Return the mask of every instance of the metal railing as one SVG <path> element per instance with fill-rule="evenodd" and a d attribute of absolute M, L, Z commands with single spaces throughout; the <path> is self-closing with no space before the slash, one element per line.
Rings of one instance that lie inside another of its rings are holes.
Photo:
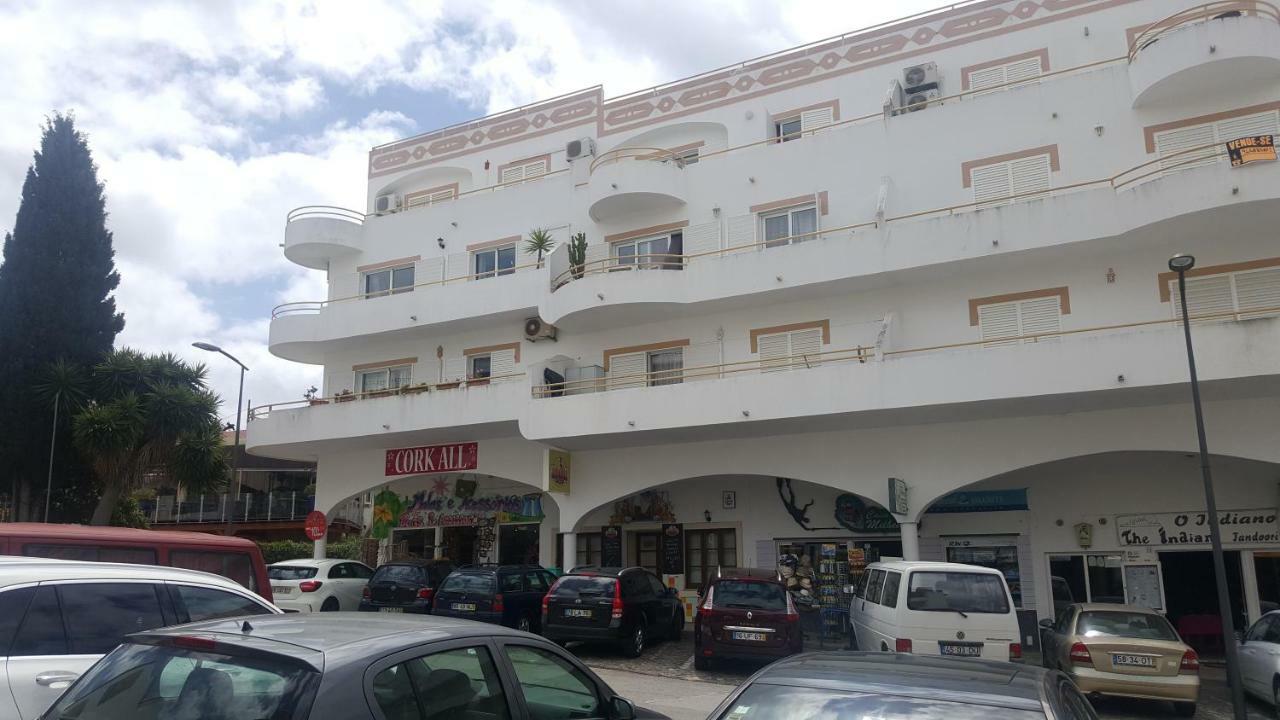
<path fill-rule="evenodd" d="M 363 213 L 353 210 L 335 206 L 311 205 L 295 208 L 288 213 L 286 219 L 286 225 L 299 220 L 313 218 L 340 220 L 358 225 L 362 225 L 367 216 Z"/>
<path fill-rule="evenodd" d="M 315 495 L 298 492 L 281 492 L 253 493 L 243 492 L 238 496 L 233 493 L 191 495 L 182 501 L 171 495 L 159 496 L 148 500 L 140 501 L 139 505 L 151 524 L 194 523 L 232 523 L 303 520 L 315 507 Z"/>
<path fill-rule="evenodd" d="M 669 149 L 646 147 L 622 147 L 604 153 L 596 157 L 590 165 L 589 170 L 591 175 L 600 167 L 625 161 L 643 161 L 663 163 L 671 163 L 680 168 L 684 168 L 684 161 Z"/>
<path fill-rule="evenodd" d="M 1134 36 L 1129 45 L 1128 60 L 1133 63 L 1140 51 L 1157 41 L 1165 34 L 1191 24 L 1246 15 L 1265 17 L 1280 23 L 1280 10 L 1274 5 L 1263 0 L 1221 0 L 1184 9 L 1150 24 Z"/>
<path fill-rule="evenodd" d="M 480 378 L 469 378 L 431 383 L 418 383 L 375 391 L 359 392 L 345 391 L 335 395 L 256 406 L 249 409 L 247 418 L 251 421 L 266 418 L 272 411 L 366 400 L 396 396 L 407 396 L 433 392 L 439 392 L 506 382 L 525 376 L 525 372 L 516 372 Z"/>

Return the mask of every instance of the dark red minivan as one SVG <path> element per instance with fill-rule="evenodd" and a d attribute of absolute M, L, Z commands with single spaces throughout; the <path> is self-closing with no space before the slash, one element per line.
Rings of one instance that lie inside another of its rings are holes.
<path fill-rule="evenodd" d="M 709 669 L 714 661 L 722 659 L 746 659 L 771 660 L 803 652 L 803 636 L 798 612 L 783 584 L 775 575 L 739 570 L 731 574 L 723 574 L 710 580 L 701 592 L 695 620 L 695 668 L 702 670 Z"/>

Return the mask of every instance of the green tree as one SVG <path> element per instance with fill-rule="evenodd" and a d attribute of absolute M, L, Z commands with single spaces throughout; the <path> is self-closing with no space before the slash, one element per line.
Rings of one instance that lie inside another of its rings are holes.
<path fill-rule="evenodd" d="M 110 350 L 124 323 L 111 295 L 120 280 L 114 266 L 112 234 L 106 227 L 105 196 L 85 137 L 76 130 L 72 117 L 58 114 L 46 121 L 40 146 L 27 173 L 13 230 L 5 235 L 0 280 L 0 375 L 6 379 L 6 391 L 0 394 L 0 465 L 11 480 L 17 519 L 41 519 L 52 422 L 53 404 L 31 390 L 53 361 L 61 359 L 70 367 L 87 370 Z M 77 463 L 67 424 L 60 422 L 56 432 L 55 489 L 75 485 L 79 494 L 92 493 L 93 475 Z"/>
<path fill-rule="evenodd" d="M 537 262 L 539 267 L 541 267 L 544 254 L 550 253 L 554 248 L 555 243 L 552 234 L 546 229 L 538 228 L 530 231 L 525 243 L 524 249 L 527 254 L 537 254 Z"/>

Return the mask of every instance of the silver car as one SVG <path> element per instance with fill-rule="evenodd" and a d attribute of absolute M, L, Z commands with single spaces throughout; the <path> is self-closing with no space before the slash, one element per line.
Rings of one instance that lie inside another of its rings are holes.
<path fill-rule="evenodd" d="M 1240 667 L 1243 687 L 1245 691 L 1275 705 L 1277 712 L 1280 712 L 1280 611 L 1273 611 L 1265 614 L 1251 626 L 1245 634 L 1239 646 Z"/>

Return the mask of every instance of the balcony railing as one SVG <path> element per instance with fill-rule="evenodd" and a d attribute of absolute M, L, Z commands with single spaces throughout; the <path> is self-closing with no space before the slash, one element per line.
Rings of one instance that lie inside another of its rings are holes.
<path fill-rule="evenodd" d="M 1223 0 L 1187 8 L 1151 24 L 1134 36 L 1129 46 L 1128 59 L 1132 63 L 1141 51 L 1157 41 L 1166 34 L 1192 24 L 1244 15 L 1252 15 L 1265 18 L 1280 23 L 1280 9 L 1271 3 L 1260 0 Z"/>
<path fill-rule="evenodd" d="M 511 381 L 525 376 L 524 371 L 480 378 L 470 378 L 432 383 L 419 383 L 381 390 L 365 392 L 356 392 L 346 391 L 336 395 L 257 406 L 249 409 L 248 416 L 249 421 L 264 419 L 274 411 L 359 401 L 396 396 L 405 396 L 436 392 L 450 391 L 475 386 L 480 386 Z"/>
<path fill-rule="evenodd" d="M 669 163 L 679 168 L 684 168 L 684 161 L 670 150 L 661 148 L 639 147 L 624 147 L 606 152 L 595 158 L 590 165 L 590 173 L 593 174 L 601 167 L 627 161 L 642 161 L 662 163 Z"/>
<path fill-rule="evenodd" d="M 358 225 L 362 225 L 367 216 L 357 211 L 335 206 L 312 205 L 299 207 L 289 212 L 286 218 L 286 226 L 296 221 L 306 219 L 325 219 L 346 221 Z"/>
<path fill-rule="evenodd" d="M 180 501 L 174 496 L 158 496 L 153 499 L 139 502 L 143 512 L 152 524 L 180 523 L 232 523 L 303 520 L 314 508 L 314 495 L 297 492 L 273 492 L 269 493 L 241 493 L 238 497 L 233 493 L 228 493 L 190 496 Z"/>

